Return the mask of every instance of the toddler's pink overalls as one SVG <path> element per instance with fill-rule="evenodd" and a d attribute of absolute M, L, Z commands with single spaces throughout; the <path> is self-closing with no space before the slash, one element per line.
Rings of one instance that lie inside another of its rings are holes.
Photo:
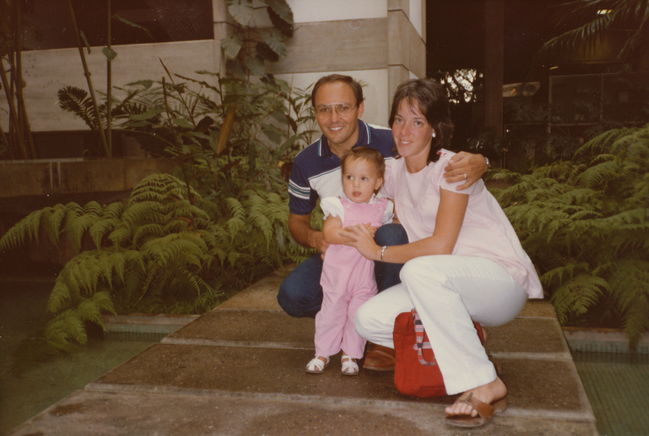
<path fill-rule="evenodd" d="M 341 350 L 350 357 L 358 359 L 363 356 L 366 341 L 355 331 L 354 318 L 358 307 L 378 293 L 374 275 L 374 262 L 365 258 L 353 247 L 335 244 L 329 246 L 325 253 L 320 284 L 323 289 L 323 300 L 321 308 L 315 318 L 315 356 L 329 357 L 336 354 Z M 343 227 L 359 224 L 370 224 L 376 227 L 381 226 L 388 199 L 377 199 L 372 203 L 355 203 L 341 197 L 344 212 Z"/>

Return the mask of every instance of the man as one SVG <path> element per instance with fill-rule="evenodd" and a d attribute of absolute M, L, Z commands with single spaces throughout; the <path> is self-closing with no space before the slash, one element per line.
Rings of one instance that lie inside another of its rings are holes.
<path fill-rule="evenodd" d="M 324 241 L 322 232 L 310 227 L 311 214 L 319 197 L 336 196 L 342 193 L 340 158 L 355 146 L 366 145 L 379 151 L 387 158 L 394 155 L 394 143 L 390 129 L 370 125 L 360 120 L 364 111 L 364 99 L 361 85 L 349 76 L 333 74 L 319 79 L 313 87 L 311 101 L 314 107 L 316 120 L 322 132 L 321 138 L 301 151 L 294 160 L 289 182 L 289 230 L 296 241 L 302 245 L 316 249 L 319 253 L 307 259 L 295 268 L 280 286 L 277 298 L 280 305 L 289 315 L 297 317 L 314 317 L 319 310 L 322 300 L 322 290 L 320 283 L 322 268 L 322 256 L 329 245 Z M 469 187 L 483 175 L 487 168 L 487 162 L 483 156 L 462 152 L 456 155 L 446 169 L 445 177 L 450 182 L 465 180 L 464 188 Z M 406 231 L 399 224 L 389 224 L 378 229 L 375 237 L 379 245 L 397 245 L 407 243 Z M 375 273 L 379 291 L 398 283 L 401 265 L 376 262 Z M 393 364 L 389 350 L 373 347 L 366 353 L 363 368 L 377 370 L 389 370 Z"/>

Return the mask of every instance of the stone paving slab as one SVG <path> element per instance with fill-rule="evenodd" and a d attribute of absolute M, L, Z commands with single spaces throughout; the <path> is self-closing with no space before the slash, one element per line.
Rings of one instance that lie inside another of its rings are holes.
<path fill-rule="evenodd" d="M 519 315 L 519 317 L 536 317 L 551 318 L 556 319 L 556 313 L 552 304 L 545 300 L 528 300 L 526 304 L 523 309 Z"/>
<path fill-rule="evenodd" d="M 86 390 L 77 391 L 16 429 L 12 436 L 61 435 L 69 436 L 198 435 L 264 436 L 326 435 L 364 435 L 381 436 L 404 435 L 415 436 L 434 435 L 445 436 L 478 435 L 521 436 L 556 435 L 590 436 L 598 434 L 592 422 L 559 421 L 531 416 L 496 416 L 491 424 L 485 428 L 469 431 L 448 427 L 443 423 L 441 406 L 426 404 L 359 404 L 346 402 L 310 401 L 297 397 L 275 395 L 251 397 L 210 395 L 191 392 L 108 392 Z"/>
<path fill-rule="evenodd" d="M 231 308 L 251 310 L 267 310 L 283 312 L 276 299 L 278 289 L 280 284 L 288 272 L 294 268 L 294 264 L 278 270 L 247 288 L 233 296 L 215 308 L 214 310 L 231 309 Z"/>
<path fill-rule="evenodd" d="M 364 371 L 357 377 L 341 376 L 339 362 L 335 359 L 326 373 L 320 376 L 304 374 L 303 367 L 312 354 L 313 319 L 292 319 L 281 311 L 276 301 L 277 287 L 287 271 L 279 271 L 253 285 L 137 356 L 18 427 L 13 436 L 86 435 L 347 435 L 458 435 L 477 434 L 510 436 L 519 435 L 597 435 L 593 414 L 550 304 L 543 301 L 529 301 L 518 319 L 505 326 L 489 329 L 488 348 L 502 368 L 501 376 L 508 386 L 510 408 L 485 428 L 467 431 L 447 427 L 443 421 L 443 406 L 452 399 L 416 400 L 399 395 L 392 385 L 392 374 Z"/>
<path fill-rule="evenodd" d="M 487 328 L 488 335 L 487 340 L 487 351 L 494 352 L 541 353 L 566 353 L 565 358 L 570 359 L 569 350 L 563 337 L 561 328 L 556 319 L 548 318 L 528 318 L 524 317 L 515 319 L 511 322 L 502 326 Z"/>
<path fill-rule="evenodd" d="M 312 356 L 311 350 L 298 350 L 161 344 L 151 347 L 129 361 L 100 378 L 98 384 L 127 385 L 170 386 L 187 389 L 203 389 L 236 392 L 263 393 L 280 392 L 284 394 L 414 402 L 420 401 L 398 394 L 394 388 L 391 373 L 364 371 L 357 377 L 341 376 L 339 361 L 335 358 L 323 375 L 305 374 L 303 367 Z M 500 363 L 503 370 L 502 378 L 508 386 L 510 407 L 518 409 L 537 409 L 570 412 L 578 419 L 587 419 L 589 409 L 580 396 L 580 385 L 576 382 L 572 361 L 559 361 L 502 359 Z M 449 403 L 453 400 L 447 396 L 425 402 Z"/>
<path fill-rule="evenodd" d="M 287 348 L 313 348 L 314 322 L 311 318 L 293 318 L 282 312 L 263 311 L 255 312 L 253 317 L 250 311 L 232 309 L 228 310 L 214 310 L 166 337 L 162 343 L 230 345 L 233 343 L 253 346 L 259 343 Z M 488 328 L 488 350 L 493 353 L 548 353 L 570 353 L 561 334 L 561 329 L 556 320 L 552 318 L 525 318 L 518 318 L 503 326 Z M 562 358 L 570 358 L 568 354 Z"/>
<path fill-rule="evenodd" d="M 202 339 L 206 340 L 245 343 L 269 343 L 282 344 L 287 348 L 294 347 L 313 348 L 314 322 L 313 318 L 293 318 L 282 312 L 262 311 L 251 312 L 244 310 L 215 310 L 208 313 L 165 338 L 166 343 L 177 343 L 181 340 L 195 340 Z"/>

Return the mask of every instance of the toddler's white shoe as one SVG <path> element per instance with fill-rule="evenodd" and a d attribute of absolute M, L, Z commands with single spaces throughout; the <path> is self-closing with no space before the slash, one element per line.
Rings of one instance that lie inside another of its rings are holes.
<path fill-rule="evenodd" d="M 305 372 L 312 374 L 319 374 L 323 373 L 325 368 L 328 366 L 330 359 L 328 358 L 316 356 L 308 362 L 305 368 Z"/>
<path fill-rule="evenodd" d="M 341 354 L 341 371 L 343 375 L 351 376 L 355 376 L 359 374 L 359 367 L 356 360 L 345 354 Z"/>

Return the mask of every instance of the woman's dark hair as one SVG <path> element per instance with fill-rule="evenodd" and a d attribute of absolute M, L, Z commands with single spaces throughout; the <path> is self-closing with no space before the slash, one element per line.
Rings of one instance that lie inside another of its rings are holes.
<path fill-rule="evenodd" d="M 350 159 L 354 160 L 359 159 L 366 160 L 375 166 L 380 177 L 383 178 L 385 170 L 385 163 L 384 158 L 380 152 L 366 146 L 359 146 L 353 148 L 344 155 L 341 160 L 341 169 L 344 174 L 345 163 Z"/>
<path fill-rule="evenodd" d="M 351 77 L 347 75 L 335 74 L 331 74 L 326 76 L 321 77 L 315 84 L 312 90 L 311 97 L 311 101 L 313 106 L 315 107 L 315 97 L 318 90 L 322 85 L 335 82 L 342 82 L 348 85 L 352 88 L 354 95 L 356 99 L 356 105 L 360 105 L 364 100 L 363 92 L 362 87 L 358 82 Z"/>
<path fill-rule="evenodd" d="M 389 121 L 390 126 L 392 126 L 400 104 L 404 100 L 408 100 L 409 103 L 416 104 L 428 122 L 432 126 L 435 136 L 431 142 L 431 149 L 426 163 L 435 162 L 439 157 L 437 153 L 440 148 L 449 146 L 452 138 L 454 126 L 450 117 L 450 108 L 446 91 L 440 83 L 432 79 L 413 79 L 399 85 L 395 92 L 392 103 Z"/>

